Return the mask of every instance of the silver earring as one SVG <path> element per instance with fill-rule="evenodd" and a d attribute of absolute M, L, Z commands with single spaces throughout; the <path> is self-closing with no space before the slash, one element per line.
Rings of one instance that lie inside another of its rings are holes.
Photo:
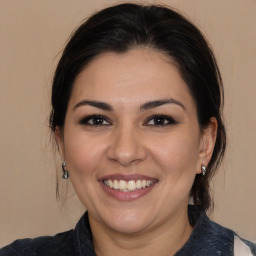
<path fill-rule="evenodd" d="M 68 179 L 69 178 L 69 174 L 68 170 L 65 169 L 66 164 L 64 161 L 62 164 L 62 169 L 63 173 L 62 178 L 64 179 Z"/>
<path fill-rule="evenodd" d="M 205 175 L 207 171 L 205 166 L 203 164 L 201 167 L 201 172 L 203 176 Z"/>

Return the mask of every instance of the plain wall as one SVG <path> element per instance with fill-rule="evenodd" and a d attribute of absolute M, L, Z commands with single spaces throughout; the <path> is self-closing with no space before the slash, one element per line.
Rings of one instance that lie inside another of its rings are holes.
<path fill-rule="evenodd" d="M 18 238 L 31 237 L 54 234 L 72 228 L 84 210 L 73 195 L 62 208 L 56 203 L 55 192 L 56 170 L 61 177 L 60 162 L 56 154 L 55 160 L 48 125 L 48 120 L 50 100 L 50 86 L 55 66 L 59 58 L 59 53 L 63 48 L 72 30 L 85 18 L 96 10 L 103 8 L 117 1 L 93 0 L 46 0 L 42 1 L 36 0 L 0 0 L 0 141 L 0 247 Z M 228 134 L 228 145 L 226 157 L 213 183 L 215 202 L 215 209 L 211 216 L 216 221 L 232 229 L 245 238 L 256 241 L 256 167 L 256 102 L 255 98 L 256 92 L 256 34 L 255 30 L 256 18 L 256 0 L 168 0 L 160 2 L 177 8 L 199 26 L 211 43 L 215 53 L 223 76 L 226 100 L 225 105 L 226 122 Z M 153 3 L 161 3 L 158 1 L 147 1 Z M 71 188 L 68 193 L 72 194 Z"/>

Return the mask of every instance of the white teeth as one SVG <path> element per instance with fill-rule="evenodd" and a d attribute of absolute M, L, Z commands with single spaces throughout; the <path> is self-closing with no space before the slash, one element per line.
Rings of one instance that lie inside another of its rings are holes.
<path fill-rule="evenodd" d="M 137 189 L 140 189 L 142 187 L 141 180 L 137 180 L 136 185 Z"/>
<path fill-rule="evenodd" d="M 153 183 L 153 181 L 149 180 L 137 180 L 136 182 L 133 180 L 128 181 L 120 180 L 121 181 L 116 180 L 112 181 L 113 180 L 104 180 L 104 184 L 107 186 L 116 190 L 120 190 L 124 192 L 134 191 L 138 189 L 145 188 L 151 186 Z"/>
<path fill-rule="evenodd" d="M 122 190 L 126 190 L 127 189 L 127 185 L 125 181 L 124 180 L 120 180 L 119 183 L 119 189 Z"/>
<path fill-rule="evenodd" d="M 130 180 L 132 181 L 128 181 L 127 190 L 132 191 L 136 189 L 136 184 L 134 180 Z"/>
<path fill-rule="evenodd" d="M 119 189 L 119 185 L 117 180 L 114 180 L 113 185 L 114 190 L 115 189 Z"/>

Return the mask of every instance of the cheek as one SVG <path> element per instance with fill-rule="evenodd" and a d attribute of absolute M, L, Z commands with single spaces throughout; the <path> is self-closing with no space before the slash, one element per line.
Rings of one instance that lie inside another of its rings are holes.
<path fill-rule="evenodd" d="M 103 156 L 104 148 L 105 148 L 104 144 L 96 141 L 85 135 L 78 132 L 70 133 L 65 140 L 65 154 L 66 158 L 67 166 L 70 170 L 71 177 L 72 173 L 78 176 L 82 181 L 84 177 L 92 173 L 96 168 Z"/>
<path fill-rule="evenodd" d="M 151 149 L 152 155 L 157 162 L 161 165 L 162 170 L 165 170 L 166 172 L 170 172 L 174 175 L 180 176 L 184 173 L 189 172 L 195 172 L 196 170 L 197 162 L 199 154 L 199 140 L 197 135 L 196 137 L 194 132 L 192 135 L 189 131 L 188 133 L 183 133 L 167 136 L 161 139 L 154 140 L 151 144 Z"/>

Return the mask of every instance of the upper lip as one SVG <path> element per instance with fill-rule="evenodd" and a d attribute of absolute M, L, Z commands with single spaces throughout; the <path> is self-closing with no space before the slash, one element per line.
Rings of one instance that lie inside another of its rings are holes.
<path fill-rule="evenodd" d="M 121 180 L 128 181 L 132 180 L 136 181 L 138 180 L 142 180 L 157 181 L 157 179 L 152 177 L 147 176 L 138 174 L 131 174 L 127 175 L 119 174 L 110 174 L 112 175 L 107 175 L 103 177 L 100 178 L 99 181 L 110 180 L 116 180 L 120 181 Z"/>

